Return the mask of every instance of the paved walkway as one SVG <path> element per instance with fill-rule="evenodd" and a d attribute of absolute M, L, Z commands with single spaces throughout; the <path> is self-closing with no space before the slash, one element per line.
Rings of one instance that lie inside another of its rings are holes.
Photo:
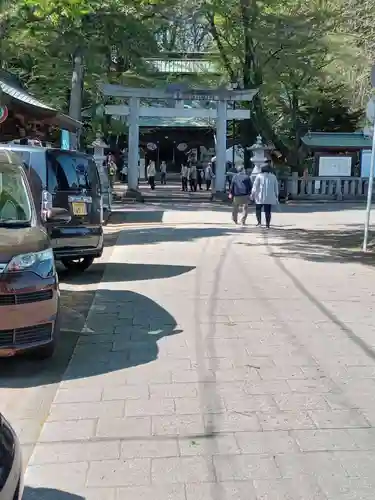
<path fill-rule="evenodd" d="M 244 230 L 228 225 L 226 212 L 205 214 L 211 224 L 188 225 L 197 215 L 182 214 L 185 225 L 178 224 L 178 212 L 169 215 L 169 225 L 123 230 L 108 264 L 85 327 L 43 429 L 27 470 L 25 499 L 92 500 L 373 500 L 375 488 L 375 377 L 374 270 L 332 247 L 333 224 L 343 224 L 343 213 L 315 214 L 315 226 L 327 224 L 319 239 L 311 214 L 283 213 L 275 218 L 284 228 L 267 231 L 250 228 Z M 361 218 L 354 212 L 345 214 L 349 224 Z M 297 227 L 312 227 L 305 232 Z"/>

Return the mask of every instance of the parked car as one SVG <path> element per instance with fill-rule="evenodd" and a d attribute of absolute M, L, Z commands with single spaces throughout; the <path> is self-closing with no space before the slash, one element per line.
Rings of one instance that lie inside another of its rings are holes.
<path fill-rule="evenodd" d="M 80 152 L 24 145 L 7 144 L 0 146 L 0 150 L 11 150 L 19 155 L 22 161 L 30 182 L 36 207 L 43 214 L 47 213 L 50 208 L 57 207 L 67 209 L 71 216 L 70 224 L 61 224 L 44 220 L 49 235 L 51 239 L 55 258 L 61 261 L 68 270 L 84 271 L 93 263 L 94 259 L 101 256 L 103 251 L 103 203 L 100 178 L 96 164 L 91 156 Z"/>
<path fill-rule="evenodd" d="M 46 230 L 41 221 L 40 212 L 36 210 L 30 186 L 25 172 L 17 156 L 7 151 L 0 150 L 0 357 L 11 356 L 31 349 L 38 358 L 46 358 L 53 355 L 59 330 L 58 312 L 59 308 L 59 287 L 51 241 Z M 69 223 L 70 214 L 64 209 L 52 208 L 46 216 L 49 223 L 58 224 Z"/>
<path fill-rule="evenodd" d="M 17 437 L 11 426 L 4 417 L 0 414 L 0 500 L 21 500 L 23 492 L 23 478 L 21 452 L 20 445 Z"/>

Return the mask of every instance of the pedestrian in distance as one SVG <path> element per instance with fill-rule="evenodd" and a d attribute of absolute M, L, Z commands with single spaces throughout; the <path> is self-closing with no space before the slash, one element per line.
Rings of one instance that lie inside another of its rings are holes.
<path fill-rule="evenodd" d="M 206 168 L 205 171 L 205 175 L 206 191 L 209 191 L 211 187 L 212 181 L 214 177 L 214 175 L 211 163 L 209 163 Z"/>
<path fill-rule="evenodd" d="M 152 190 L 156 189 L 155 188 L 155 179 L 156 171 L 155 162 L 151 161 L 148 166 L 147 169 L 147 174 L 148 182 Z"/>
<path fill-rule="evenodd" d="M 182 165 L 181 170 L 181 187 L 182 191 L 187 191 L 188 189 L 188 168 L 186 165 Z"/>
<path fill-rule="evenodd" d="M 189 172 L 188 174 L 190 187 L 190 191 L 194 191 L 195 193 L 197 190 L 197 169 L 196 165 L 191 165 L 189 168 Z"/>
<path fill-rule="evenodd" d="M 238 224 L 238 215 L 240 210 L 242 209 L 242 216 L 241 223 L 245 226 L 248 213 L 248 206 L 252 189 L 251 181 L 249 176 L 246 172 L 242 163 L 237 166 L 237 173 L 233 175 L 230 187 L 229 196 L 232 201 L 233 206 L 232 209 L 232 218 L 235 224 Z"/>
<path fill-rule="evenodd" d="M 113 189 L 115 181 L 117 172 L 117 166 L 115 157 L 113 153 L 109 153 L 107 159 L 107 172 L 110 184 L 110 185 Z"/>
<path fill-rule="evenodd" d="M 166 185 L 167 171 L 167 166 L 165 161 L 162 161 L 160 167 L 161 183 L 162 185 Z"/>
<path fill-rule="evenodd" d="M 256 212 L 257 226 L 262 226 L 262 209 L 264 209 L 266 222 L 266 227 L 269 228 L 270 226 L 272 214 L 272 207 L 277 205 L 279 202 L 279 190 L 277 177 L 271 170 L 270 165 L 266 165 L 261 168 L 261 172 L 255 178 L 252 189 L 251 196 L 255 203 L 256 207 Z"/>
<path fill-rule="evenodd" d="M 199 188 L 199 190 L 202 190 L 202 186 L 203 182 L 204 174 L 202 166 L 198 166 L 197 169 L 197 184 Z"/>

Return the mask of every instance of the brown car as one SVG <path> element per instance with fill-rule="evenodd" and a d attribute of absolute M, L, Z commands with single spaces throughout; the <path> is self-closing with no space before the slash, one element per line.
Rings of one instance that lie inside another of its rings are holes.
<path fill-rule="evenodd" d="M 58 330 L 59 290 L 53 252 L 49 238 L 34 204 L 32 195 L 26 174 L 18 157 L 7 151 L 0 151 L 0 357 L 12 356 L 19 352 L 34 350 L 36 355 L 41 358 L 50 357 L 54 352 Z M 70 217 L 67 211 L 62 209 L 55 209 L 48 214 L 48 221 L 61 223 L 69 222 Z"/>

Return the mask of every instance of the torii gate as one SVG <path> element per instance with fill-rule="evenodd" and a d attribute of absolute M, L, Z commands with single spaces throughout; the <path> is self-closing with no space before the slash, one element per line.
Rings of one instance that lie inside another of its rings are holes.
<path fill-rule="evenodd" d="M 212 90 L 197 90 L 193 89 L 185 91 L 164 90 L 153 88 L 128 88 L 120 85 L 104 84 L 101 89 L 104 96 L 126 99 L 129 104 L 111 105 L 105 106 L 105 114 L 121 116 L 128 116 L 129 133 L 128 138 L 128 188 L 129 194 L 138 192 L 138 166 L 139 144 L 139 117 L 178 117 L 216 119 L 216 171 L 215 190 L 217 194 L 225 192 L 227 132 L 227 120 L 241 120 L 250 118 L 250 111 L 241 109 L 237 110 L 228 110 L 228 102 L 251 101 L 258 91 L 254 89 L 248 90 L 228 90 L 224 88 Z M 187 110 L 182 105 L 184 100 L 217 101 L 217 109 L 192 108 Z M 177 102 L 175 107 L 140 106 L 140 99 L 165 100 L 173 100 Z"/>

